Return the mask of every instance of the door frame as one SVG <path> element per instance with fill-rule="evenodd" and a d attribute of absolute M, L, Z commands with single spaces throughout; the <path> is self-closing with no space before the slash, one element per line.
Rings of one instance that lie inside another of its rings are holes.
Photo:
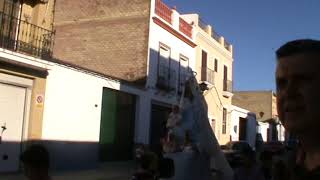
<path fill-rule="evenodd" d="M 15 75 L 8 74 L 0 71 L 0 83 L 19 87 L 26 88 L 26 93 L 24 111 L 24 115 L 22 127 L 21 148 L 21 153 L 25 146 L 24 147 L 24 143 L 28 140 L 29 127 L 30 119 L 29 120 L 31 105 L 31 100 L 33 84 L 33 80 L 31 79 L 26 78 L 17 76 Z"/>

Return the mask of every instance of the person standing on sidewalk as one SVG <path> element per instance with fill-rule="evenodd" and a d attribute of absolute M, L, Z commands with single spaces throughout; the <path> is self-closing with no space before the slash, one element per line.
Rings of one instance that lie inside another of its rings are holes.
<path fill-rule="evenodd" d="M 49 153 L 45 147 L 41 145 L 31 145 L 24 151 L 20 157 L 21 163 L 22 161 L 24 175 L 26 176 L 28 180 L 51 180 L 51 178 L 49 175 L 49 163 L 50 165 L 49 157 Z"/>
<path fill-rule="evenodd" d="M 265 180 L 265 178 L 262 169 L 256 160 L 256 154 L 253 150 L 249 149 L 245 149 L 242 153 L 242 166 L 238 167 L 240 168 L 235 169 L 234 176 L 234 180 Z"/>
<path fill-rule="evenodd" d="M 276 72 L 277 106 L 280 120 L 288 132 L 296 137 L 301 145 L 299 148 L 298 154 L 293 162 L 288 162 L 286 168 L 289 172 L 289 176 L 288 180 L 311 180 L 320 179 L 320 133 L 319 129 L 320 125 L 320 92 L 320 40 L 302 39 L 289 42 L 280 47 L 276 52 L 277 59 Z M 277 177 L 272 178 L 277 180 Z"/>

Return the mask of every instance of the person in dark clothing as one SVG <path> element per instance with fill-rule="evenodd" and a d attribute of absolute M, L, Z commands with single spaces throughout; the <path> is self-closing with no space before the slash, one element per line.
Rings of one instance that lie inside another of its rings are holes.
<path fill-rule="evenodd" d="M 49 175 L 49 163 L 50 165 L 49 157 L 49 153 L 45 147 L 41 145 L 37 144 L 33 144 L 35 145 L 31 145 L 21 154 L 20 159 L 22 163 L 25 176 L 30 180 L 49 180 L 51 179 Z"/>
<path fill-rule="evenodd" d="M 149 154 L 146 153 L 142 155 L 141 156 L 139 159 L 139 167 L 137 171 L 135 172 L 131 178 L 131 180 L 154 180 L 155 178 L 155 174 L 153 170 L 151 168 L 152 165 L 154 160 L 152 156 Z"/>
<path fill-rule="evenodd" d="M 293 135 L 296 136 L 301 145 L 298 152 L 299 155 L 295 155 L 293 162 L 287 162 L 286 170 L 290 171 L 288 179 L 295 180 L 306 179 L 311 180 L 316 179 L 320 179 L 320 133 L 319 129 L 320 125 L 320 109 L 319 111 L 320 95 L 319 91 L 320 89 L 320 41 L 307 39 L 302 39 L 289 42 L 285 44 L 276 51 L 277 60 L 276 75 L 277 99 L 277 105 L 279 117 L 280 120 L 288 132 Z"/>
<path fill-rule="evenodd" d="M 271 178 L 272 164 L 272 153 L 268 151 L 263 151 L 262 153 L 261 151 L 260 158 L 261 166 L 264 176 L 266 180 L 271 180 L 272 176 Z"/>
<path fill-rule="evenodd" d="M 234 180 L 265 180 L 264 175 L 262 169 L 259 165 L 256 160 L 256 154 L 253 150 L 249 149 L 245 149 L 241 154 L 242 154 L 242 161 L 241 166 L 235 169 L 234 174 Z"/>

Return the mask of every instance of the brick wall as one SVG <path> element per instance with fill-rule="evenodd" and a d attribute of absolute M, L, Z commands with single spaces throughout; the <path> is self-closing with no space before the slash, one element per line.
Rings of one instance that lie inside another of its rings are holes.
<path fill-rule="evenodd" d="M 239 107 L 243 108 L 255 113 L 258 121 L 263 121 L 268 120 L 272 118 L 272 105 L 273 107 L 272 100 L 273 95 L 272 91 L 249 91 L 247 92 L 234 92 L 234 95 L 232 99 L 232 104 Z M 261 118 L 260 113 L 261 112 L 265 113 L 264 114 Z"/>
<path fill-rule="evenodd" d="M 147 68 L 148 38 L 149 30 L 150 0 L 57 0 L 55 8 L 55 24 L 56 34 L 54 52 L 53 54 L 55 58 L 75 64 L 94 71 L 126 81 L 138 83 L 144 83 L 146 78 Z"/>

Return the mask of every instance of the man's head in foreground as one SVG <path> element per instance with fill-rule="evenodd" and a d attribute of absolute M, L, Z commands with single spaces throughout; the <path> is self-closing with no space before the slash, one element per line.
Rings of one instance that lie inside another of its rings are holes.
<path fill-rule="evenodd" d="M 21 162 L 22 162 L 23 166 L 24 173 L 27 178 L 31 180 L 44 180 L 49 179 L 48 173 L 49 167 L 49 154 L 47 150 L 44 146 L 40 145 L 31 145 L 23 152 L 20 158 Z"/>
<path fill-rule="evenodd" d="M 276 78 L 277 94 L 277 105 L 279 117 L 285 127 L 289 132 L 298 136 L 306 136 L 311 137 L 316 134 L 320 133 L 318 129 L 320 126 L 320 54 L 320 41 L 314 40 L 304 39 L 302 40 L 297 40 L 289 42 L 285 44 L 277 50 L 276 54 L 277 58 Z"/>

